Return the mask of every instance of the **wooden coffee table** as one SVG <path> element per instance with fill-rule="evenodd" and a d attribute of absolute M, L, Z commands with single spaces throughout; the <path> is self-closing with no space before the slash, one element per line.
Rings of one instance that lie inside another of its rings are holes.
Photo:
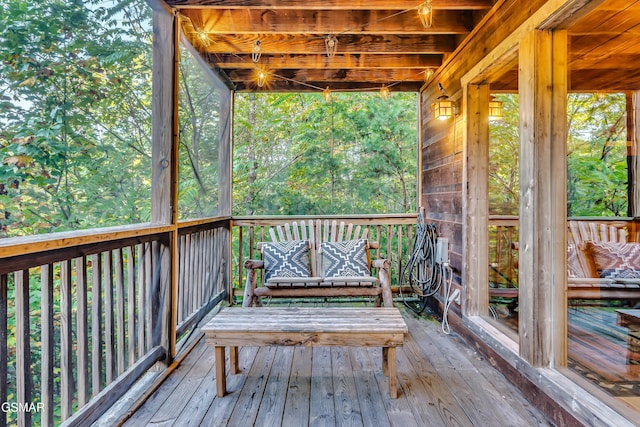
<path fill-rule="evenodd" d="M 397 308 L 284 308 L 256 307 L 254 308 L 225 308 L 201 329 L 205 334 L 207 343 L 215 347 L 216 381 L 217 395 L 221 397 L 226 394 L 225 347 L 230 347 L 230 374 L 238 374 L 238 346 L 344 346 L 383 347 L 383 370 L 389 379 L 390 398 L 397 398 L 396 347 L 402 346 L 408 329 L 401 314 Z"/>

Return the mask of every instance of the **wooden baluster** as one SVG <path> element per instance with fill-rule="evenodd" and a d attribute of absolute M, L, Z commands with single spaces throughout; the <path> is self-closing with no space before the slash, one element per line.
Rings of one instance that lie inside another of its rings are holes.
<path fill-rule="evenodd" d="M 41 402 L 43 405 L 43 409 L 41 413 L 41 426 L 53 426 L 54 422 L 54 332 L 54 273 L 52 264 L 41 266 L 41 371 Z"/>
<path fill-rule="evenodd" d="M 145 257 L 144 244 L 139 244 L 136 246 L 137 258 L 137 282 L 138 284 L 137 299 L 137 355 L 138 359 L 145 355 L 145 296 L 146 295 L 145 288 L 146 284 L 145 279 Z"/>
<path fill-rule="evenodd" d="M 137 340 L 135 335 L 136 333 L 136 326 L 135 322 L 136 318 L 136 272 L 135 247 L 129 246 L 125 248 L 127 259 L 127 332 L 128 366 L 132 366 L 135 362 L 136 358 L 136 352 L 135 348 Z"/>
<path fill-rule="evenodd" d="M 14 278 L 15 287 L 16 347 L 16 364 L 17 400 L 18 404 L 28 404 L 32 402 L 32 378 L 31 363 L 30 330 L 29 293 L 29 270 L 23 270 L 15 273 Z M 17 411 L 17 423 L 19 427 L 31 425 L 31 415 L 30 411 Z M 1 363 L 6 363 L 6 359 L 0 362 Z"/>
<path fill-rule="evenodd" d="M 72 314 L 71 271 L 71 260 L 66 260 L 60 263 L 60 279 L 61 289 L 60 293 L 61 321 L 61 361 L 60 365 L 61 373 L 61 419 L 63 421 L 70 417 L 72 412 L 73 391 L 72 344 Z"/>
<path fill-rule="evenodd" d="M 76 313 L 77 355 L 77 361 L 78 403 L 79 407 L 85 406 L 89 399 L 89 385 L 88 362 L 88 325 L 87 280 L 86 257 L 75 258 L 76 274 L 76 287 L 77 309 Z"/>
<path fill-rule="evenodd" d="M 120 375 L 125 371 L 126 358 L 125 327 L 125 316 L 124 267 L 123 254 L 122 250 L 119 248 L 114 251 L 115 259 L 115 270 L 116 280 L 115 284 L 116 292 L 116 342 L 117 364 L 117 374 Z"/>
<path fill-rule="evenodd" d="M 392 264 L 392 227 L 391 225 L 387 225 L 387 254 L 386 258 L 388 259 L 390 267 Z M 390 273 L 390 277 L 391 279 L 391 275 Z"/>
<path fill-rule="evenodd" d="M 107 251 L 102 254 L 104 258 L 104 265 L 103 278 L 104 286 L 105 326 L 104 330 L 105 342 L 105 355 L 106 367 L 105 384 L 108 385 L 114 380 L 117 375 L 115 371 L 116 366 L 115 347 L 114 299 L 113 284 L 113 255 L 112 251 Z"/>
<path fill-rule="evenodd" d="M 153 339 L 151 330 L 152 326 L 152 317 L 153 313 L 151 308 L 152 298 L 152 275 L 154 259 L 152 249 L 152 243 L 148 242 L 144 244 L 145 248 L 145 292 L 144 296 L 145 300 L 145 314 L 146 320 L 145 324 L 146 342 L 146 350 L 151 350 L 153 347 L 152 339 Z M 184 259 L 184 252 L 180 256 Z"/>
<path fill-rule="evenodd" d="M 8 353 L 7 335 L 8 327 L 8 276 L 5 274 L 1 274 L 0 277 L 0 362 L 0 384 L 8 385 L 7 379 L 8 377 L 7 367 Z M 0 402 L 7 402 L 8 393 L 7 386 L 2 386 L 0 389 Z M 7 423 L 7 413 L 4 411 L 0 411 L 0 427 L 6 427 Z"/>
<path fill-rule="evenodd" d="M 91 288 L 92 296 L 91 310 L 92 324 L 91 332 L 92 344 L 92 376 L 92 397 L 95 397 L 100 391 L 102 387 L 102 364 L 103 360 L 102 317 L 102 294 L 103 290 L 102 283 L 102 259 L 99 253 L 91 256 L 92 278 Z"/>
<path fill-rule="evenodd" d="M 403 237 L 402 226 L 397 224 L 397 283 L 400 284 L 401 277 L 402 271 L 402 260 L 403 248 L 402 243 Z"/>
<path fill-rule="evenodd" d="M 185 263 L 186 237 L 183 235 L 179 237 L 179 247 L 178 254 L 179 258 L 178 265 L 179 269 L 178 278 L 178 303 L 177 307 L 178 311 L 177 315 L 178 323 L 182 322 L 186 318 L 185 313 L 185 288 L 186 284 L 185 279 Z"/>

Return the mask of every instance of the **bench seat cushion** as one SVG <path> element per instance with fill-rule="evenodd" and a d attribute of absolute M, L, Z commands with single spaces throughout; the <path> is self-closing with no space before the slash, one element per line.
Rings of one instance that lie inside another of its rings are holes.
<path fill-rule="evenodd" d="M 266 287 L 275 288 L 298 288 L 321 287 L 371 287 L 376 285 L 380 282 L 378 278 L 371 276 L 350 276 L 346 277 L 321 278 L 319 277 L 299 278 L 281 277 L 271 277 L 265 284 Z"/>

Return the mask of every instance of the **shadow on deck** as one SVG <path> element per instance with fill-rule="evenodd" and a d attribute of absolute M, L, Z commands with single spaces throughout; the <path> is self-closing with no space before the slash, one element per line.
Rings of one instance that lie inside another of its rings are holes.
<path fill-rule="evenodd" d="M 201 340 L 183 362 L 142 406 L 125 422 L 126 426 L 156 425 L 259 426 L 330 426 L 343 425 L 384 426 L 434 426 L 445 425 L 468 426 L 506 425 L 513 426 L 551 425 L 542 413 L 535 408 L 500 373 L 456 335 L 445 336 L 436 321 L 403 311 L 409 330 L 404 346 L 398 349 L 398 399 L 389 399 L 387 379 L 383 374 L 381 364 L 382 352 L 380 348 L 336 347 L 244 347 L 239 350 L 241 374 L 229 376 L 227 386 L 228 394 L 222 398 L 216 397 L 215 384 L 214 351 Z"/>

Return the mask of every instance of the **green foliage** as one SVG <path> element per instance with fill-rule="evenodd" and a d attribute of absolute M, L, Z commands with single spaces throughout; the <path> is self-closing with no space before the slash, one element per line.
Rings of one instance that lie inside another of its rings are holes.
<path fill-rule="evenodd" d="M 0 198 L 0 235 L 11 236 L 137 222 L 147 219 L 149 214 L 150 107 L 150 10 L 143 1 L 128 0 L 115 4 L 95 1 L 47 0 L 36 2 L 12 0 L 0 4 L 0 88 L 2 107 L 0 111 Z"/>
<path fill-rule="evenodd" d="M 319 94 L 249 94 L 236 96 L 234 164 L 234 202 L 233 213 L 237 215 L 264 214 L 296 215 L 367 213 L 414 212 L 416 207 L 416 171 L 417 111 L 415 94 L 397 93 L 385 101 L 376 94 L 362 93 L 334 94 L 332 102 L 325 102 Z"/>
<path fill-rule="evenodd" d="M 626 106 L 624 94 L 569 94 L 568 99 L 567 119 L 568 123 L 567 160 L 568 170 L 568 197 L 567 216 L 627 216 L 627 167 Z M 490 127 L 490 152 L 489 193 L 491 214 L 518 215 L 519 207 L 518 156 L 519 147 L 518 126 L 518 95 L 497 95 L 503 103 L 505 119 L 499 122 L 493 122 Z"/>

